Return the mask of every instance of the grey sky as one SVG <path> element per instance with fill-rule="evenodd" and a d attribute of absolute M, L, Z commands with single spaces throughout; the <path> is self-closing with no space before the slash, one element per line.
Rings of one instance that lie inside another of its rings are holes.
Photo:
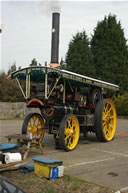
<path fill-rule="evenodd" d="M 51 46 L 51 12 L 55 10 L 58 5 L 61 10 L 60 21 L 61 21 L 60 28 L 60 52 L 59 56 L 65 58 L 65 53 L 67 52 L 68 44 L 72 37 L 75 33 L 84 29 L 89 37 L 93 34 L 93 31 L 96 26 L 98 21 L 103 20 L 104 16 L 110 13 L 117 15 L 117 19 L 121 21 L 122 26 L 124 29 L 126 39 L 128 39 L 128 1 L 56 1 L 1 1 L 1 22 L 3 25 L 3 31 L 0 36 L 1 40 L 1 57 L 0 70 L 7 71 L 10 65 L 15 61 L 17 66 L 25 67 L 28 66 L 33 58 L 36 58 L 39 63 L 44 64 L 45 61 L 50 62 Z"/>

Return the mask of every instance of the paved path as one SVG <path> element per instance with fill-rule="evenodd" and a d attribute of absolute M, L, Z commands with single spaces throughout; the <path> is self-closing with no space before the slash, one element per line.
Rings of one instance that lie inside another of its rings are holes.
<path fill-rule="evenodd" d="M 49 157 L 58 159 L 63 160 L 65 167 L 65 172 L 72 174 L 86 180 L 103 185 L 114 188 L 117 190 L 123 190 L 124 192 L 128 192 L 128 120 L 117 120 L 117 129 L 115 138 L 112 142 L 106 143 L 101 143 L 97 141 L 95 135 L 89 135 L 87 140 L 83 140 L 82 136 L 77 147 L 74 151 L 70 152 L 65 152 L 62 150 L 55 150 L 53 136 L 46 135 L 44 141 L 45 147 L 46 157 Z M 1 121 L 1 131 L 2 141 L 6 141 L 2 137 L 6 134 L 20 133 L 21 129 L 22 121 L 15 121 Z M 36 153 L 29 156 L 34 156 L 39 155 Z"/>

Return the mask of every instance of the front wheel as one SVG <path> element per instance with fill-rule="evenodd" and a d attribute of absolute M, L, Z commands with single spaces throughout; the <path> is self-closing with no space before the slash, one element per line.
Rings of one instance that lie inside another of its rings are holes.
<path fill-rule="evenodd" d="M 67 114 L 69 115 L 65 115 L 60 124 L 59 133 L 59 138 L 60 144 L 65 151 L 70 151 L 75 149 L 78 143 L 79 139 L 80 131 L 79 122 L 76 116 L 71 114 Z"/>
<path fill-rule="evenodd" d="M 95 114 L 95 130 L 97 138 L 101 141 L 106 142 L 110 141 L 114 138 L 116 130 L 116 111 L 114 103 L 113 104 L 112 100 L 108 99 L 104 99 L 102 100 L 96 105 Z"/>
<path fill-rule="evenodd" d="M 31 134 L 33 138 L 35 138 L 35 140 L 33 140 L 34 143 L 34 141 L 36 142 L 36 136 L 39 140 L 37 141 L 42 142 L 44 135 L 44 130 L 43 132 L 44 125 L 44 121 L 42 117 L 39 113 L 31 113 L 29 114 L 28 114 L 24 120 L 22 128 L 22 134 L 27 134 L 27 133 Z"/>

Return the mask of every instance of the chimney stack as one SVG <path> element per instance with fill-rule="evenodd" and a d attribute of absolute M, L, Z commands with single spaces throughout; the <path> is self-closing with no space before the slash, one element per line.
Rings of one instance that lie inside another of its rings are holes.
<path fill-rule="evenodd" d="M 58 13 L 53 13 L 52 16 L 52 34 L 51 49 L 51 62 L 50 67 L 58 67 L 60 66 L 59 61 L 59 30 L 60 18 L 60 14 Z"/>

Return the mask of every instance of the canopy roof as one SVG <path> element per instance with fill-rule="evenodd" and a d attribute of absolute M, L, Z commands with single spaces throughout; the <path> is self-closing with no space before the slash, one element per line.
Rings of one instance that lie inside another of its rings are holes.
<path fill-rule="evenodd" d="M 91 85 L 100 87 L 105 88 L 112 90 L 118 91 L 119 90 L 119 86 L 106 82 L 92 78 L 82 75 L 68 71 L 55 68 L 48 67 L 36 66 L 31 66 L 33 67 L 24 68 L 19 70 L 12 73 L 11 74 L 11 78 L 13 79 L 17 78 L 21 80 L 26 80 L 26 75 L 30 75 L 30 80 L 37 83 L 43 82 L 45 78 L 45 74 L 47 73 L 48 74 L 48 78 L 51 77 L 57 77 L 61 76 L 62 79 L 68 79 L 73 81 L 71 82 L 78 83 L 84 83 L 81 85 Z"/>

